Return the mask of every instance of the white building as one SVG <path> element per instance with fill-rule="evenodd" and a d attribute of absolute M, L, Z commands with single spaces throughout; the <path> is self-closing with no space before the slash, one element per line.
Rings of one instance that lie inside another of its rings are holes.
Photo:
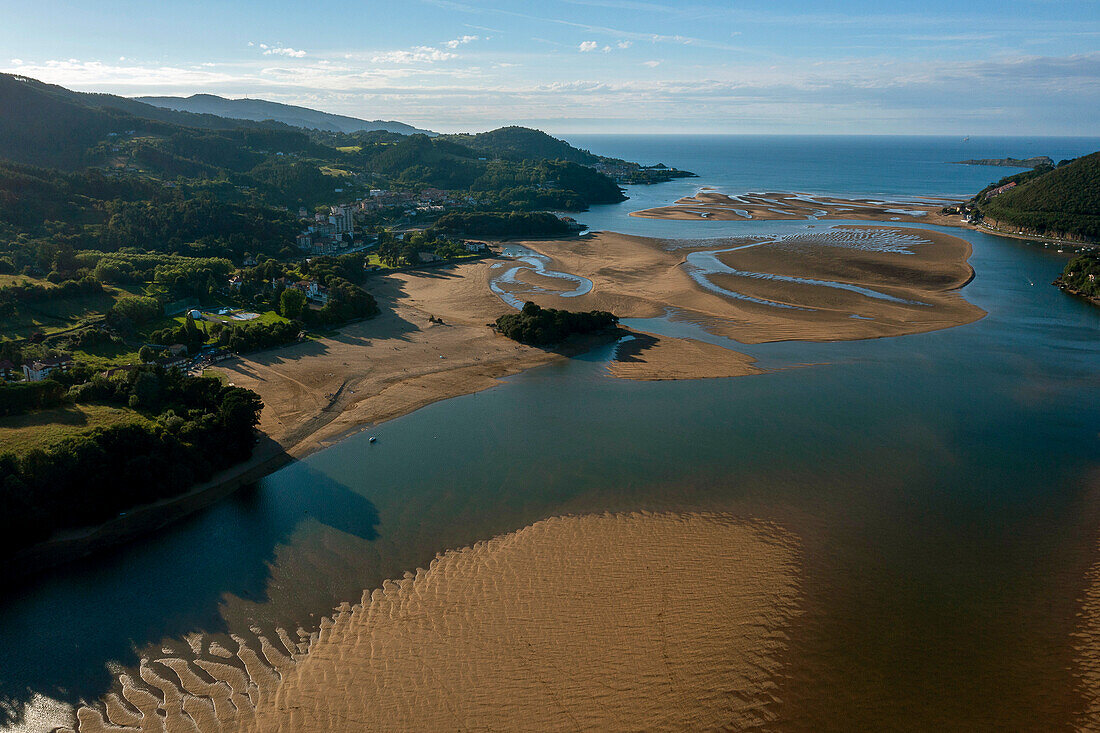
<path fill-rule="evenodd" d="M 65 371 L 72 363 L 72 358 L 62 356 L 60 357 L 47 357 L 40 360 L 29 361 L 23 365 L 23 370 L 26 380 L 30 382 L 39 382 L 43 380 L 53 372 L 57 370 Z"/>

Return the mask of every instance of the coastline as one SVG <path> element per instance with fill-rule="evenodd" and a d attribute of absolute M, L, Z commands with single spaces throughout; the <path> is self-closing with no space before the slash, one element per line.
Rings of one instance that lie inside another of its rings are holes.
<path fill-rule="evenodd" d="M 523 346 L 482 326 L 466 324 L 465 328 L 478 330 L 468 348 L 475 350 L 479 341 L 490 337 L 504 357 L 486 362 L 474 355 L 472 363 L 458 363 L 445 359 L 420 364 L 421 369 L 409 376 L 405 370 L 382 386 L 381 390 L 354 400 L 346 385 L 324 407 L 290 431 L 282 420 L 263 420 L 269 411 L 266 402 L 253 455 L 246 461 L 222 471 L 182 494 L 136 507 L 104 523 L 62 532 L 12 555 L 0 577 L 17 582 L 42 571 L 73 562 L 94 553 L 139 538 L 213 504 L 245 486 L 256 482 L 295 460 L 299 460 L 369 428 L 403 416 L 435 402 L 491 388 L 503 378 L 558 359 L 569 358 L 610 342 L 607 334 L 573 339 L 552 350 Z M 295 346 L 311 351 L 318 342 L 306 342 L 299 345 L 272 349 L 222 362 L 213 368 L 246 387 L 247 373 L 263 362 L 284 363 Z M 346 325 L 331 336 L 318 341 L 336 344 L 359 338 L 359 331 L 373 331 L 383 316 Z M 396 273 L 398 280 L 409 281 L 419 277 L 435 280 L 449 275 L 439 270 Z M 495 307 L 506 313 L 508 308 L 493 296 L 482 301 L 478 308 Z M 386 292 L 384 307 L 398 308 L 396 292 Z M 456 268 L 485 269 L 480 263 L 462 263 Z M 309 355 L 290 356 L 305 363 Z M 418 320 L 427 321 L 429 314 L 423 311 Z M 439 308 L 432 315 L 449 313 Z"/>
<path fill-rule="evenodd" d="M 258 428 L 261 438 L 253 457 L 179 496 L 140 506 L 103 524 L 61 534 L 13 555 L 8 577 L 18 579 L 144 535 L 203 508 L 286 465 L 359 433 L 438 401 L 495 387 L 502 378 L 608 343 L 606 334 L 570 341 L 553 350 L 517 344 L 487 327 L 509 308 L 488 287 L 500 258 L 488 258 L 451 267 L 377 275 L 371 289 L 383 307 L 382 316 L 346 325 L 329 337 L 231 359 L 214 367 L 232 383 L 260 393 L 265 405 Z M 701 288 L 682 271 L 686 249 L 666 248 L 661 241 L 600 231 L 593 234 L 534 241 L 509 239 L 550 253 L 555 267 L 594 278 L 598 291 L 574 300 L 573 309 L 603 308 L 624 317 L 658 317 L 673 303 L 708 322 L 708 329 L 746 343 L 780 340 L 823 341 L 876 338 L 953 327 L 985 315 L 956 294 L 972 277 L 967 243 L 949 257 L 966 270 L 955 269 L 943 294 L 912 290 L 939 298 L 949 307 L 943 319 L 907 323 L 881 309 L 865 319 L 801 319 L 801 323 L 775 318 L 769 306 L 748 307 Z M 610 377 L 645 381 L 734 377 L 763 373 L 749 356 L 697 341 L 632 332 L 635 343 L 624 342 L 608 367 Z M 548 292 L 531 298 L 542 305 L 561 306 L 556 296 Z M 602 277 L 608 261 L 615 262 L 614 277 Z M 894 284 L 890 292 L 910 293 Z M 758 249 L 767 262 L 767 247 Z"/>

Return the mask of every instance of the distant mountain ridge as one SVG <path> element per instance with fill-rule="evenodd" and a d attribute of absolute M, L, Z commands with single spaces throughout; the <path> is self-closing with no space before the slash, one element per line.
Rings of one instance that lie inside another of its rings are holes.
<path fill-rule="evenodd" d="M 271 120 L 299 128 L 348 133 L 379 130 L 407 135 L 416 134 L 436 135 L 436 133 L 396 121 L 368 120 L 324 112 L 303 107 L 250 98 L 231 99 L 209 94 L 195 94 L 189 97 L 155 96 L 136 97 L 136 101 L 159 108 L 198 114 L 208 114 L 230 119 L 262 122 Z"/>

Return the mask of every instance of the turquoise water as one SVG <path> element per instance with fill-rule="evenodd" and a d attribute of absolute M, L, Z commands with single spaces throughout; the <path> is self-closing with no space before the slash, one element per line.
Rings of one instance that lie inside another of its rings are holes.
<path fill-rule="evenodd" d="M 98 695 L 111 685 L 108 663 L 129 665 L 150 645 L 179 645 L 184 634 L 314 624 L 340 601 L 358 601 L 362 590 L 430 561 L 435 554 L 566 512 L 645 509 L 718 509 L 782 522 L 804 540 L 805 614 L 792 631 L 788 666 L 780 683 L 779 730 L 884 728 L 904 719 L 912 729 L 1058 728 L 1080 702 L 1073 694 L 1071 630 L 1100 526 L 1100 311 L 1049 287 L 1069 255 L 982 233 L 947 230 L 972 242 L 976 277 L 963 293 L 990 316 L 957 329 L 899 338 L 829 344 L 780 343 L 743 347 L 776 371 L 740 379 L 645 383 L 611 379 L 604 375 L 610 347 L 516 376 L 492 390 L 440 402 L 384 425 L 374 446 L 361 434 L 308 458 L 164 531 L 9 589 L 0 600 L 0 697 L 17 706 L 34 691 L 66 701 Z M 711 140 L 631 137 L 574 140 L 598 152 L 689 168 L 704 177 L 630 191 L 635 200 L 580 216 L 593 227 L 683 237 L 800 231 L 803 222 L 657 222 L 624 216 L 646 199 L 666 203 L 698 186 L 859 194 L 948 193 L 971 190 L 1012 171 L 939 166 L 958 157 L 1047 154 L 1057 157 L 1100 149 L 1100 141 L 1048 141 L 1031 147 L 1003 142 L 956 153 L 957 142 L 922 139 L 915 153 L 904 139 L 823 139 L 844 153 L 821 153 L 812 141 L 740 137 L 715 154 Z M 686 324 L 646 321 L 630 325 L 687 333 Z M 921 163 L 905 179 L 905 162 L 920 154 Z M 894 162 L 879 168 L 859 162 L 875 158 Z"/>

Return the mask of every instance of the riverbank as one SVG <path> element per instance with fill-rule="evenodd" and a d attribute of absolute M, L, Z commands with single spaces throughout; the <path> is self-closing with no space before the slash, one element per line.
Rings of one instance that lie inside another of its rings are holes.
<path fill-rule="evenodd" d="M 16 581 L 155 531 L 213 503 L 281 468 L 291 460 L 280 444 L 266 436 L 261 436 L 250 459 L 218 473 L 208 480 L 179 495 L 148 504 L 140 505 L 100 525 L 59 533 L 48 540 L 20 551 L 7 560 L 3 578 L 8 581 Z"/>
<path fill-rule="evenodd" d="M 15 557 L 16 575 L 27 575 L 154 530 L 207 505 L 285 465 L 359 432 L 437 401 L 490 388 L 504 377 L 605 344 L 607 336 L 576 340 L 552 351 L 509 341 L 488 326 L 510 309 L 489 287 L 502 270 L 500 261 L 480 260 L 442 269 L 390 273 L 373 277 L 371 289 L 383 311 L 378 317 L 346 326 L 333 335 L 226 361 L 213 368 L 233 384 L 256 391 L 265 403 L 258 428 L 263 436 L 251 460 L 178 497 L 140 507 L 103 525 L 51 539 Z M 536 286 L 537 291 L 524 295 L 544 306 L 607 310 L 623 317 L 656 317 L 672 312 L 713 332 L 746 343 L 782 340 L 845 340 L 918 333 L 967 323 L 985 315 L 956 293 L 974 273 L 966 263 L 971 248 L 963 240 L 934 232 L 873 227 L 840 227 L 830 231 L 770 240 L 757 237 L 729 241 L 726 251 L 711 255 L 716 243 L 672 242 L 608 233 L 524 243 L 550 257 L 555 268 L 592 280 L 592 292 L 565 302 L 553 292 L 551 279 L 525 270 L 515 279 L 518 287 Z M 636 333 L 621 345 L 607 372 L 614 377 L 638 380 L 724 378 L 761 373 L 749 356 L 697 341 Z M 713 257 L 711 272 L 702 272 L 692 257 L 699 252 Z"/>

